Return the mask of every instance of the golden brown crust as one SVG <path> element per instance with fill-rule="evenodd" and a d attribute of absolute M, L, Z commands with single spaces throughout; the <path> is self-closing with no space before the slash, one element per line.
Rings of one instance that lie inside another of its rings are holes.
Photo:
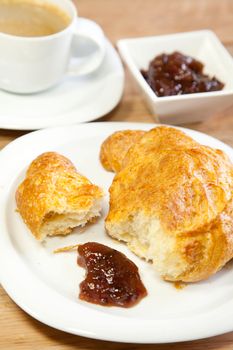
<path fill-rule="evenodd" d="M 107 171 L 111 171 L 116 172 L 120 171 L 122 166 L 122 162 L 129 148 L 139 140 L 146 132 L 139 130 L 125 130 L 119 131 L 114 133 L 107 138 L 103 143 L 101 147 L 100 156 L 100 160 L 103 166 Z"/>
<path fill-rule="evenodd" d="M 144 155 L 157 153 L 158 151 L 165 150 L 169 151 L 171 149 L 176 149 L 178 150 L 182 148 L 193 147 L 197 146 L 199 144 L 190 137 L 177 129 L 164 126 L 158 127 L 152 129 L 145 134 L 143 138 L 134 143 L 134 147 L 130 147 L 123 160 L 122 161 L 122 167 L 126 166 L 130 161 L 134 162 L 134 159 L 144 158 Z"/>
<path fill-rule="evenodd" d="M 176 279 L 188 282 L 193 282 L 205 279 L 220 270 L 233 256 L 233 201 L 231 200 L 227 205 L 225 210 L 219 215 L 210 224 L 203 227 L 199 232 L 194 232 L 195 236 L 187 234 L 187 242 L 192 241 L 185 246 L 186 250 L 184 252 L 186 260 L 189 262 L 190 268 L 183 274 Z M 191 237 L 195 238 L 191 241 Z"/>
<path fill-rule="evenodd" d="M 85 177 L 78 173 L 72 162 L 60 154 L 53 152 L 48 152 L 39 156 L 32 162 L 27 171 L 25 180 L 19 186 L 16 192 L 16 201 L 18 210 L 24 221 L 30 229 L 33 234 L 37 239 L 41 239 L 41 228 L 45 220 L 55 213 L 59 214 L 67 211 L 70 212 L 84 211 L 89 209 L 95 199 L 101 198 L 103 194 L 101 189 L 93 184 Z M 68 229 L 64 234 L 68 233 L 72 230 Z"/>
<path fill-rule="evenodd" d="M 147 217 L 158 218 L 163 231 L 167 234 L 177 238 L 177 250 L 182 249 L 182 253 L 189 267 L 184 274 L 175 277 L 174 280 L 195 281 L 206 278 L 221 268 L 227 261 L 233 257 L 233 215 L 232 211 L 233 191 L 233 168 L 228 158 L 223 152 L 200 145 L 180 131 L 170 127 L 158 127 L 148 132 L 133 146 L 129 150 L 124 159 L 122 170 L 116 175 L 110 188 L 110 210 L 106 220 L 106 227 L 111 236 L 111 226 L 117 223 L 129 221 L 131 216 L 140 212 Z M 170 275 L 164 278 L 172 280 Z"/>

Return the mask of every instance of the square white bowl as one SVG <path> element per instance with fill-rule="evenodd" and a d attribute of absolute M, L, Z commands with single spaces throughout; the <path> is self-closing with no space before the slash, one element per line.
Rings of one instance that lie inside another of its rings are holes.
<path fill-rule="evenodd" d="M 217 37 L 211 30 L 202 30 L 198 31 L 167 35 L 137 38 L 125 39 L 119 40 L 117 44 L 120 53 L 123 59 L 144 96 L 152 112 L 161 122 L 171 124 L 178 124 L 201 121 L 229 107 L 233 104 L 233 59 Z M 156 56 L 163 53 L 171 53 L 177 51 L 187 55 L 191 56 L 200 61 L 204 64 L 204 73 L 215 77 L 225 84 L 223 90 L 214 92 L 208 92 L 180 95 L 164 97 L 158 97 L 151 88 L 143 77 L 140 71 L 142 68 L 147 70 L 151 60 Z"/>

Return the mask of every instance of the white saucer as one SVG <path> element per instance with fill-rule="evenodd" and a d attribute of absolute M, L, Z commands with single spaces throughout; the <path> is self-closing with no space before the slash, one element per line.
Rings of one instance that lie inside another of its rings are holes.
<path fill-rule="evenodd" d="M 91 121 L 101 117 L 111 111 L 117 105 L 121 98 L 124 85 L 124 71 L 118 54 L 108 40 L 106 40 L 106 56 L 101 66 L 97 71 L 82 78 L 66 78 L 59 86 L 42 93 L 30 95 L 23 95 L 13 94 L 0 90 L 0 128 L 8 129 L 29 130 L 72 124 L 82 122 Z"/>

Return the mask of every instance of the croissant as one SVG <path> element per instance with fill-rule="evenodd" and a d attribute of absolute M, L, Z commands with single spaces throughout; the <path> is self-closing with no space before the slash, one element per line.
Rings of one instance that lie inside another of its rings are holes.
<path fill-rule="evenodd" d="M 48 152 L 42 154 L 33 161 L 27 170 L 26 177 L 19 186 L 16 192 L 16 200 L 18 211 L 36 239 L 42 240 L 47 236 L 62 235 L 66 235 L 70 233 L 74 227 L 84 225 L 93 218 L 100 215 L 101 205 L 101 200 L 103 193 L 99 187 L 94 185 L 85 177 L 78 173 L 76 169 L 69 159 L 55 152 Z"/>
<path fill-rule="evenodd" d="M 116 175 L 110 188 L 110 208 L 105 224 L 106 229 L 109 235 L 116 239 L 126 242 L 130 250 L 139 256 L 153 263 L 154 268 L 165 280 L 172 281 L 194 282 L 205 279 L 220 270 L 233 256 L 233 167 L 229 159 L 222 151 L 201 145 L 179 130 L 169 127 L 156 127 L 143 135 L 137 142 L 130 147 L 123 159 L 119 160 L 121 167 Z"/>

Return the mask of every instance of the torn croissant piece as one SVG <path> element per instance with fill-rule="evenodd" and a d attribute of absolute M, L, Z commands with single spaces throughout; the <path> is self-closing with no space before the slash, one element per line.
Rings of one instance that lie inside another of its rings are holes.
<path fill-rule="evenodd" d="M 122 162 L 124 158 L 130 147 L 138 141 L 146 132 L 139 130 L 124 130 L 122 131 L 118 131 L 109 136 L 103 143 L 101 147 L 100 154 L 100 160 L 104 168 L 108 171 L 116 172 L 116 173 L 120 171 L 122 167 Z"/>
<path fill-rule="evenodd" d="M 103 192 L 99 187 L 94 185 L 85 177 L 78 173 L 72 162 L 60 154 L 53 152 L 48 152 L 39 156 L 32 162 L 27 171 L 25 180 L 19 186 L 16 192 L 16 200 L 18 211 L 36 239 L 42 240 L 47 236 L 62 235 L 66 235 L 70 233 L 75 226 L 83 226 L 95 217 L 100 215 L 101 205 L 101 199 L 103 196 Z"/>
<path fill-rule="evenodd" d="M 129 248 L 140 257 L 152 262 L 154 267 L 163 278 L 170 281 L 196 282 L 207 278 L 222 268 L 233 256 L 233 167 L 227 156 L 221 151 L 201 145 L 177 129 L 166 127 L 157 127 L 146 133 L 130 148 L 122 161 L 123 166 L 121 171 L 116 175 L 110 188 L 110 209 L 106 221 L 106 229 L 109 235 L 116 239 L 126 242 Z"/>

